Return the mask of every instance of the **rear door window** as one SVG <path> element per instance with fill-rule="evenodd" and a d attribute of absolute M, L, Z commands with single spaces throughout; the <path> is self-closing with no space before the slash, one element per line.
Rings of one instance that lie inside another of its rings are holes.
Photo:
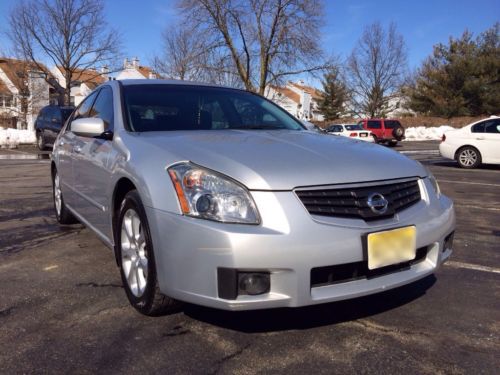
<path fill-rule="evenodd" d="M 488 133 L 500 134 L 500 120 L 490 120 L 485 123 L 485 132 Z"/>
<path fill-rule="evenodd" d="M 368 125 L 366 126 L 370 129 L 381 129 L 381 121 L 372 121 L 374 120 L 366 122 Z"/>
<path fill-rule="evenodd" d="M 485 122 L 481 122 L 473 126 L 471 130 L 472 130 L 473 133 L 483 133 L 485 130 Z"/>
<path fill-rule="evenodd" d="M 390 120 L 385 120 L 384 122 L 386 130 L 387 129 L 393 129 L 401 126 L 402 125 L 398 122 L 400 121 Z"/>

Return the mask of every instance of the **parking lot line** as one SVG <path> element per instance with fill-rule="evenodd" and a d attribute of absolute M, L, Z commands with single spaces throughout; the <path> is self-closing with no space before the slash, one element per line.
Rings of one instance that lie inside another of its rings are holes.
<path fill-rule="evenodd" d="M 483 183 L 477 182 L 460 181 L 446 180 L 438 179 L 438 182 L 441 183 L 441 182 L 448 183 L 458 183 L 472 185 L 478 185 L 489 186 L 500 187 L 500 184 Z"/>
<path fill-rule="evenodd" d="M 444 264 L 453 268 L 458 268 L 467 269 L 486 272 L 498 274 L 500 274 L 500 269 L 498 268 L 491 267 L 472 264 L 454 261 L 448 261 Z"/>

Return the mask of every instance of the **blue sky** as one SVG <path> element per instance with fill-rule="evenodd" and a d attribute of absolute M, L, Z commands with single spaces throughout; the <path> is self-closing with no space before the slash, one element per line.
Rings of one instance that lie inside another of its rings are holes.
<path fill-rule="evenodd" d="M 450 36 L 459 36 L 467 28 L 476 34 L 492 26 L 496 21 L 500 21 L 500 0 L 443 0 L 423 1 L 383 0 L 371 1 L 325 0 L 326 8 L 326 24 L 320 37 L 325 50 L 329 53 L 334 53 L 344 57 L 350 53 L 361 33 L 364 26 L 378 20 L 384 24 L 395 22 L 407 42 L 410 67 L 414 68 L 420 64 L 423 59 L 431 53 L 433 44 L 447 41 Z M 175 0 L 105 0 L 108 23 L 122 34 L 125 52 L 129 57 L 138 56 L 143 64 L 147 64 L 152 57 L 159 52 L 162 31 L 169 23 L 174 22 L 176 17 Z M 0 0 L 0 28 L 5 27 L 5 17 L 18 0 Z M 8 51 L 9 45 L 2 34 L 0 38 L 0 51 Z"/>

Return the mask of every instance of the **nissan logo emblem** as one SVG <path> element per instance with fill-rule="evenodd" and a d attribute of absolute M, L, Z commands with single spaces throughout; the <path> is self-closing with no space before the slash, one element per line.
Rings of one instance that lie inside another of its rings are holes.
<path fill-rule="evenodd" d="M 387 200 L 382 194 L 378 193 L 373 193 L 369 195 L 367 200 L 367 204 L 370 208 L 373 213 L 379 214 L 383 214 L 387 211 L 388 207 L 388 202 Z"/>

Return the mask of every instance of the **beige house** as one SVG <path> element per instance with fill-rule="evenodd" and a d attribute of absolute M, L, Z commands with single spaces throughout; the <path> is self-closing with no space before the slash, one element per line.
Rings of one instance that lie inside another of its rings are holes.
<path fill-rule="evenodd" d="M 75 70 L 72 75 L 72 84 L 70 98 L 70 104 L 76 106 L 93 90 L 99 85 L 108 80 L 107 73 L 107 68 L 104 68 L 100 71 L 92 69 L 84 69 L 86 70 L 79 69 Z M 65 68 L 58 66 L 54 66 L 51 71 L 52 74 L 59 84 L 64 88 L 66 88 Z"/>
<path fill-rule="evenodd" d="M 268 99 L 272 100 L 298 119 L 305 120 L 323 121 L 324 118 L 322 114 L 319 110 L 319 103 L 322 98 L 322 93 L 315 88 L 305 85 L 303 81 L 301 80 L 297 82 L 289 82 L 284 86 L 269 85 L 266 90 L 265 95 Z"/>
<path fill-rule="evenodd" d="M 41 63 L 35 64 L 21 60 L 9 58 L 0 58 L 0 126 L 21 129 L 26 129 L 33 130 L 36 117 L 41 108 L 49 104 L 49 100 L 51 91 L 50 85 L 46 82 L 46 77 L 50 74 L 47 68 Z"/>

